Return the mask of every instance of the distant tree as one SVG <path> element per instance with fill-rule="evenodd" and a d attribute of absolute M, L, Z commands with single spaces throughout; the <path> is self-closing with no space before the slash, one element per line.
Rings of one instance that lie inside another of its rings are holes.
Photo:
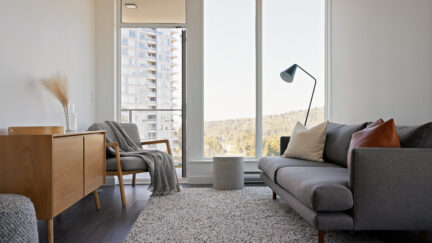
<path fill-rule="evenodd" d="M 226 152 L 223 147 L 219 140 L 215 137 L 209 136 L 205 136 L 205 140 L 204 138 L 205 144 L 204 148 L 205 150 L 205 156 L 208 157 L 212 157 L 219 154 L 223 154 L 226 153 Z"/>
<path fill-rule="evenodd" d="M 272 135 L 274 136 L 264 138 L 263 155 L 266 156 L 276 156 L 280 154 L 279 149 L 280 138 L 276 135 Z"/>
<path fill-rule="evenodd" d="M 210 157 L 216 154 L 226 154 L 228 151 L 223 147 L 227 148 L 231 144 L 230 153 L 253 157 L 256 155 L 255 146 L 255 120 L 250 118 L 242 118 L 240 119 L 231 119 L 216 121 L 209 121 L 204 124 L 205 135 L 204 142 L 205 156 Z M 280 136 L 290 136 L 297 122 L 303 123 L 306 115 L 306 110 L 277 114 L 263 116 L 263 155 L 279 155 L 279 142 Z M 308 121 L 308 128 L 324 121 L 324 107 L 311 109 Z"/>

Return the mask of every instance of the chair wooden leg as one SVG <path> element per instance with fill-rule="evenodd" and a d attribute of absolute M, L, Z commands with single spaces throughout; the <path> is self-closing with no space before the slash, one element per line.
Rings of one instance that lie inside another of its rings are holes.
<path fill-rule="evenodd" d="M 324 243 L 324 231 L 320 230 L 318 232 L 318 243 Z"/>
<path fill-rule="evenodd" d="M 124 186 L 122 174 L 123 173 L 119 172 L 118 179 L 119 179 L 119 183 L 121 195 L 122 207 L 126 207 L 126 201 L 125 197 Z"/>
<path fill-rule="evenodd" d="M 132 186 L 135 187 L 136 183 L 136 173 L 134 173 L 132 179 Z"/>
<path fill-rule="evenodd" d="M 96 210 L 99 211 L 100 209 L 100 203 L 97 189 L 92 193 L 94 194 L 94 198 L 96 207 Z"/>
<path fill-rule="evenodd" d="M 276 200 L 277 196 L 277 195 L 274 191 L 273 193 L 273 200 Z"/>
<path fill-rule="evenodd" d="M 47 241 L 48 243 L 52 243 L 54 242 L 54 238 L 53 223 L 53 219 L 48 219 L 50 220 L 46 220 L 46 227 L 47 237 Z"/>

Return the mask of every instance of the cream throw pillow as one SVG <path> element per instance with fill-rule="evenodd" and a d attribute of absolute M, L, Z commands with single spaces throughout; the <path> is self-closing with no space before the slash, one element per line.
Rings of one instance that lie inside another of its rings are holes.
<path fill-rule="evenodd" d="M 305 127 L 305 126 L 298 122 L 297 123 L 294 129 L 288 145 L 282 157 L 289 157 L 302 159 L 316 161 L 323 161 L 323 153 L 326 139 L 326 135 L 328 122 L 325 122 L 317 125 L 309 129 Z"/>

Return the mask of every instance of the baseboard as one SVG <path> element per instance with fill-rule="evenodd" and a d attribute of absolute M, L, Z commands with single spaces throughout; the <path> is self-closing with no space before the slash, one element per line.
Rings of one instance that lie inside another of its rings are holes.
<path fill-rule="evenodd" d="M 112 186 L 118 184 L 117 182 L 116 184 L 116 178 L 113 176 L 107 176 L 106 179 L 106 183 L 102 186 Z M 136 180 L 136 184 L 150 184 L 150 179 L 138 178 Z M 124 184 L 129 185 L 127 184 L 132 184 L 132 179 L 130 178 L 124 178 L 123 180 Z M 182 184 L 186 184 L 188 183 L 188 179 L 186 178 L 179 178 L 179 182 Z"/>
<path fill-rule="evenodd" d="M 208 176 L 202 175 L 204 176 L 190 176 L 186 178 L 179 178 L 179 182 L 182 184 L 193 184 L 200 185 L 207 184 L 205 185 L 212 184 L 212 176 L 210 175 L 206 175 Z M 258 174 L 245 174 L 245 183 L 262 183 L 264 182 L 260 179 Z M 117 184 L 114 176 L 107 176 L 106 178 L 106 182 L 103 186 L 112 186 Z M 136 180 L 136 184 L 149 184 L 150 180 L 149 179 L 137 178 Z M 124 184 L 132 184 L 132 179 L 130 178 L 123 178 Z"/>
<path fill-rule="evenodd" d="M 188 179 L 188 184 L 213 184 L 212 175 L 207 175 L 209 176 L 190 176 L 186 179 Z M 249 174 L 245 173 L 244 178 L 244 180 L 246 184 L 249 183 L 255 184 L 256 183 L 260 184 L 264 182 L 262 180 L 259 175 L 260 174 L 253 173 L 255 174 Z"/>
<path fill-rule="evenodd" d="M 112 186 L 116 184 L 115 181 L 115 177 L 113 176 L 106 176 L 106 183 L 102 186 Z"/>
<path fill-rule="evenodd" d="M 212 184 L 212 177 L 210 176 L 189 176 L 188 179 L 188 184 Z"/>

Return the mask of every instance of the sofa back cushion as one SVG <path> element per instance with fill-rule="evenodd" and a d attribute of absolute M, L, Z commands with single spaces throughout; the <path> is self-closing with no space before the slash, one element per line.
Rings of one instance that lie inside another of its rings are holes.
<path fill-rule="evenodd" d="M 349 147 L 351 139 L 353 133 L 357 132 L 363 129 L 367 126 L 367 123 L 360 124 L 354 125 L 348 125 L 333 123 L 329 123 L 327 129 L 327 134 L 324 152 L 324 160 L 330 162 L 334 163 L 340 166 L 345 167 L 347 166 L 347 154 Z"/>
<path fill-rule="evenodd" d="M 397 126 L 396 128 L 400 141 L 402 147 L 411 148 L 432 148 L 432 122 L 423 125 L 417 126 Z"/>

